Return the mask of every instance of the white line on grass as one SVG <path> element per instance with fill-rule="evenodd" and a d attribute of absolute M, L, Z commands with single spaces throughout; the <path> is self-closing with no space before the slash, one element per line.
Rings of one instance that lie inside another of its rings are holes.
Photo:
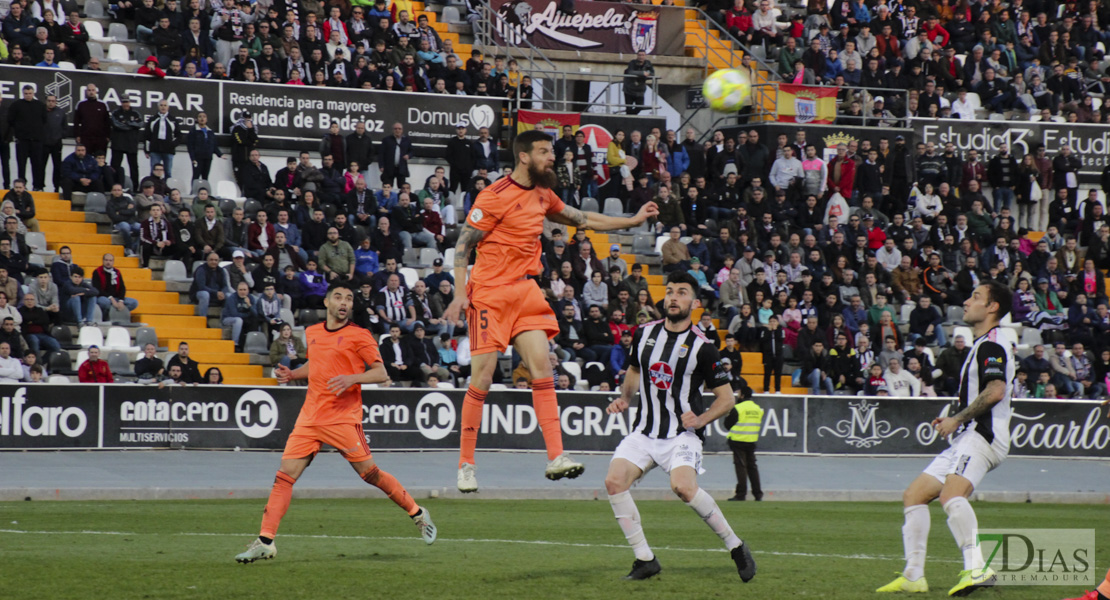
<path fill-rule="evenodd" d="M 133 536 L 150 535 L 209 537 L 241 537 L 250 538 L 256 535 L 252 533 L 213 533 L 205 532 L 149 533 L 81 530 L 83 531 L 43 531 L 0 529 L 0 534 L 55 535 Z M 449 538 L 439 537 L 439 542 L 532 545 L 570 547 L 627 549 L 628 545 L 589 543 L 563 542 L 543 540 L 484 539 L 468 538 Z M 816 558 L 830 558 L 852 560 L 902 560 L 903 557 L 897 556 L 853 554 L 849 555 L 837 554 L 753 550 L 754 554 L 777 556 Z M 417 537 L 383 536 L 352 536 L 317 534 L 282 534 L 281 538 L 322 539 L 375 541 L 421 541 Z M 687 552 L 709 552 L 714 553 L 727 552 L 722 548 L 690 548 L 663 546 L 659 550 Z"/>

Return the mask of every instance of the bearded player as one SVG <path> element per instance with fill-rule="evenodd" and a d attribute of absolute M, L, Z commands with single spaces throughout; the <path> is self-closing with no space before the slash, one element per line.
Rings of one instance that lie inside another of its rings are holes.
<path fill-rule="evenodd" d="M 889 584 L 879 588 L 876 592 L 928 592 L 928 586 L 923 573 L 930 525 L 929 503 L 939 498 L 947 516 L 947 524 L 963 555 L 964 568 L 956 585 L 947 592 L 951 596 L 964 596 L 997 583 L 997 574 L 985 564 L 981 548 L 976 541 L 977 517 L 968 499 L 985 475 L 999 466 L 1007 458 L 1010 441 L 1010 403 L 1015 375 L 1015 363 L 1011 348 L 998 336 L 1000 320 L 1010 311 L 1013 292 L 998 281 L 990 281 L 976 287 L 964 304 L 964 319 L 972 328 L 975 340 L 961 369 L 958 396 L 958 412 L 953 416 L 935 419 L 932 423 L 939 437 L 950 438 L 950 447 L 939 454 L 909 486 L 904 493 L 904 525 L 902 530 L 906 562 L 903 574 Z"/>
<path fill-rule="evenodd" d="M 263 516 L 260 535 L 235 560 L 244 564 L 276 556 L 274 540 L 280 522 L 290 503 L 293 485 L 314 458 L 323 443 L 338 450 L 365 482 L 380 489 L 410 516 L 428 545 L 435 541 L 437 532 L 427 510 L 419 506 L 397 480 L 375 464 L 362 429 L 362 407 L 361 384 L 390 383 L 377 344 L 369 331 L 350 322 L 355 293 L 351 283 L 338 280 L 331 284 L 324 299 L 327 314 L 326 322 L 306 328 L 308 362 L 293 371 L 282 365 L 274 370 L 280 384 L 292 380 L 309 379 L 308 393 L 294 428 L 288 439 Z"/>
<path fill-rule="evenodd" d="M 548 461 L 544 476 L 552 480 L 578 477 L 585 467 L 564 454 L 552 369 L 548 360 L 549 340 L 560 332 L 557 319 L 536 282 L 529 277 L 541 274 L 541 237 L 545 218 L 560 224 L 599 231 L 631 228 L 658 214 L 657 206 L 650 202 L 631 218 L 583 212 L 566 205 L 551 189 L 557 185 L 551 136 L 535 130 L 518 134 L 512 147 L 517 161 L 514 171 L 485 188 L 478 196 L 461 230 L 456 249 L 454 276 L 456 282 L 467 282 L 465 294 L 458 294 L 445 311 L 445 319 L 457 320 L 461 311 L 466 311 L 472 357 L 472 378 L 464 400 L 461 418 L 461 446 L 457 484 L 462 493 L 478 490 L 474 457 L 483 406 L 501 353 L 511 344 L 530 371 L 535 412 L 545 441 Z M 470 255 L 477 248 L 477 259 L 468 280 L 467 268 Z"/>

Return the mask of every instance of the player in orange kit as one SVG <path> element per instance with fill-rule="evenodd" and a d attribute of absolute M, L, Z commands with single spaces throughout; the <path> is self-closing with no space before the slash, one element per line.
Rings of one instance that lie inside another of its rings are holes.
<path fill-rule="evenodd" d="M 464 493 L 477 491 L 474 454 L 484 404 L 497 363 L 497 354 L 512 344 L 530 371 L 535 412 L 545 440 L 548 458 L 545 476 L 553 480 L 578 477 L 585 467 L 564 454 L 552 371 L 548 358 L 548 341 L 560 332 L 557 319 L 536 282 L 529 277 L 541 275 L 541 237 L 545 217 L 559 224 L 600 231 L 632 228 L 659 214 L 656 204 L 649 201 L 634 217 L 617 217 L 581 211 L 566 205 L 551 189 L 558 184 L 553 169 L 555 158 L 550 135 L 534 130 L 518 134 L 512 148 L 517 161 L 514 171 L 485 188 L 478 196 L 461 230 L 456 249 L 454 276 L 456 283 L 466 282 L 466 294 L 457 294 L 444 313 L 447 320 L 457 320 L 464 309 L 469 326 L 473 376 L 462 407 L 458 489 Z M 468 282 L 467 270 L 470 254 L 476 247 L 477 258 Z"/>
<path fill-rule="evenodd" d="M 1088 591 L 1082 596 L 1075 598 L 1064 600 L 1110 600 L 1110 571 L 1108 571 L 1104 581 L 1100 583 L 1095 590 Z M 1100 406 L 1106 406 L 1110 403 L 1110 399 L 1103 401 Z M 1110 419 L 1110 408 L 1107 411 L 1107 418 Z"/>
<path fill-rule="evenodd" d="M 428 545 L 436 540 L 436 529 L 427 510 L 419 506 L 396 479 L 375 464 L 362 429 L 361 384 L 390 383 L 376 343 L 369 331 L 350 322 L 355 293 L 352 284 L 338 280 L 329 285 L 324 301 L 327 312 L 326 322 L 306 328 L 308 362 L 295 370 L 280 365 L 274 370 L 279 383 L 308 378 L 309 384 L 306 400 L 288 440 L 263 517 L 260 535 L 235 559 L 242 564 L 275 557 L 274 538 L 281 520 L 289 506 L 293 485 L 312 461 L 323 443 L 338 449 L 365 482 L 382 490 L 411 517 Z"/>

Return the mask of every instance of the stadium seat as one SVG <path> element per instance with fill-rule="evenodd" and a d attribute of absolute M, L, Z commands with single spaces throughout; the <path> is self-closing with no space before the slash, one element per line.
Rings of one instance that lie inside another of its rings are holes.
<path fill-rule="evenodd" d="M 125 307 L 123 308 L 119 308 L 112 306 L 109 311 L 107 321 L 114 325 L 125 325 L 131 323 L 131 311 Z"/>
<path fill-rule="evenodd" d="M 954 340 L 956 336 L 963 336 L 967 344 L 970 345 L 975 339 L 971 328 L 966 326 L 959 326 L 954 328 L 951 338 Z"/>
<path fill-rule="evenodd" d="M 105 17 L 105 12 L 104 5 L 98 0 L 87 0 L 84 4 L 84 13 L 88 20 Z M 89 21 L 85 21 L 86 25 Z"/>
<path fill-rule="evenodd" d="M 247 199 L 244 203 L 243 207 L 245 216 L 253 221 L 254 221 L 256 213 L 263 208 L 260 201 L 253 199 Z"/>
<path fill-rule="evenodd" d="M 220 210 L 224 218 L 231 218 L 235 208 L 237 208 L 237 205 L 235 201 L 230 199 L 220 199 L 219 204 Z"/>
<path fill-rule="evenodd" d="M 601 212 L 598 201 L 593 198 L 583 198 L 581 201 L 581 210 L 585 212 Z"/>
<path fill-rule="evenodd" d="M 167 260 L 165 264 L 163 272 L 163 280 L 168 281 L 191 281 L 192 278 L 187 271 L 184 262 L 177 260 Z M 196 262 L 199 264 L 204 264 L 199 261 Z"/>
<path fill-rule="evenodd" d="M 948 306 L 946 312 L 946 318 L 947 322 L 952 323 L 962 322 L 964 315 L 964 311 L 962 306 Z"/>
<path fill-rule="evenodd" d="M 48 354 L 44 361 L 46 363 L 48 371 L 52 373 L 70 373 L 74 371 L 69 353 L 64 351 L 55 351 Z"/>
<path fill-rule="evenodd" d="M 296 322 L 305 327 L 308 327 L 314 325 L 319 322 L 319 318 L 315 309 L 302 309 L 298 311 Z"/>
<path fill-rule="evenodd" d="M 566 361 L 561 363 L 564 370 L 565 370 L 578 381 L 582 381 L 582 373 L 580 365 L 574 361 Z"/>
<path fill-rule="evenodd" d="M 900 309 L 900 323 L 908 323 L 912 312 L 916 305 L 912 304 L 903 304 Z"/>
<path fill-rule="evenodd" d="M 123 376 L 134 376 L 135 374 L 131 365 L 131 360 L 127 354 L 119 351 L 112 351 L 108 353 L 107 360 L 110 369 L 113 374 Z"/>
<path fill-rule="evenodd" d="M 444 382 L 442 381 L 438 383 L 436 387 L 440 389 L 455 389 L 455 386 L 448 382 Z"/>
<path fill-rule="evenodd" d="M 609 215 L 620 215 L 624 214 L 624 208 L 623 204 L 619 198 L 606 198 L 604 205 L 604 214 Z"/>
<path fill-rule="evenodd" d="M 107 60 L 113 62 L 121 64 L 133 65 L 137 63 L 130 58 L 129 52 L 126 46 L 120 43 L 114 43 L 109 46 L 108 51 Z"/>
<path fill-rule="evenodd" d="M 77 69 L 76 65 L 72 62 L 68 61 L 60 61 L 57 63 L 60 70 L 71 71 L 76 71 Z"/>
<path fill-rule="evenodd" d="M 664 244 L 670 239 L 669 236 L 663 235 L 665 236 L 660 236 L 654 240 L 655 245 L 654 250 L 655 254 L 661 254 L 661 250 Z"/>
<path fill-rule="evenodd" d="M 86 195 L 85 202 L 85 212 L 89 212 L 106 213 L 107 203 L 106 197 L 103 193 L 97 192 L 90 192 Z"/>
<path fill-rule="evenodd" d="M 126 328 L 114 326 L 109 329 L 104 348 L 108 350 L 126 352 L 135 352 L 139 350 L 139 346 L 132 345 L 129 331 Z"/>
<path fill-rule="evenodd" d="M 107 65 L 107 72 L 118 73 L 128 73 L 127 69 L 122 66 L 114 64 Z M 127 186 L 126 189 L 132 189 L 132 186 Z"/>
<path fill-rule="evenodd" d="M 998 342 L 1011 349 L 1012 351 L 1018 344 L 1018 338 L 1017 333 L 1014 329 L 1006 327 L 1002 327 L 998 329 Z"/>
<path fill-rule="evenodd" d="M 404 267 L 398 270 L 404 279 L 406 287 L 410 289 L 420 279 L 416 269 L 412 268 Z"/>
<path fill-rule="evenodd" d="M 89 354 L 87 350 L 79 351 L 76 359 L 75 364 L 76 369 L 75 370 L 80 368 L 80 365 L 84 364 L 88 360 Z"/>
<path fill-rule="evenodd" d="M 489 390 L 492 391 L 499 390 L 504 391 L 510 389 L 506 385 L 498 383 L 494 383 L 490 385 Z"/>
<path fill-rule="evenodd" d="M 446 270 L 450 270 L 453 266 L 456 254 L 455 248 L 449 248 L 444 251 L 444 266 Z"/>
<path fill-rule="evenodd" d="M 437 258 L 441 258 L 440 254 L 436 248 L 420 248 L 418 264 L 425 266 L 430 268 Z"/>
<path fill-rule="evenodd" d="M 105 53 L 102 45 L 98 42 L 93 41 L 89 41 L 87 44 L 91 58 L 95 58 L 103 60 L 105 59 Z"/>
<path fill-rule="evenodd" d="M 25 237 L 26 242 L 33 252 L 51 255 L 55 253 L 47 249 L 47 241 L 44 233 L 40 232 L 34 232 L 28 231 Z"/>
<path fill-rule="evenodd" d="M 269 343 L 264 332 L 252 331 L 247 334 L 243 350 L 247 354 L 269 354 Z"/>
<path fill-rule="evenodd" d="M 338 214 L 338 208 L 336 205 L 329 203 L 322 203 L 321 208 L 324 212 L 326 220 L 330 222 L 334 221 L 336 214 Z"/>
<path fill-rule="evenodd" d="M 126 42 L 131 41 L 129 33 L 126 24 L 122 23 L 110 23 L 108 27 L 107 34 L 111 41 L 120 42 Z M 136 55 L 139 60 L 145 60 L 147 56 L 141 56 Z"/>
<path fill-rule="evenodd" d="M 150 343 L 155 345 L 156 349 L 158 348 L 158 339 L 155 329 L 151 327 L 141 327 L 136 330 L 135 339 L 135 345 L 140 349 L 144 348 L 146 344 Z"/>
<path fill-rule="evenodd" d="M 656 236 L 649 233 L 638 233 L 633 237 L 632 254 L 650 256 L 659 254 L 655 250 L 655 242 Z"/>
<path fill-rule="evenodd" d="M 99 327 L 93 326 L 85 326 L 80 328 L 78 343 L 82 348 L 87 348 L 94 345 L 100 347 L 104 346 L 104 338 L 103 333 Z"/>
<path fill-rule="evenodd" d="M 187 195 L 186 187 L 185 186 L 185 182 L 178 178 L 172 177 L 167 179 L 166 183 L 170 190 L 176 189 L 180 191 L 182 195 Z"/>
<path fill-rule="evenodd" d="M 1022 332 L 1020 345 L 1023 346 L 1033 347 L 1039 344 L 1043 344 L 1043 338 L 1040 330 L 1032 327 L 1026 327 Z"/>
<path fill-rule="evenodd" d="M 89 40 L 97 42 L 109 42 L 114 41 L 105 36 L 103 27 L 99 21 L 92 20 L 90 19 L 83 22 L 89 35 Z"/>
<path fill-rule="evenodd" d="M 134 54 L 136 62 L 141 64 L 142 61 L 151 56 L 157 55 L 153 48 L 142 44 L 137 44 L 134 50 Z"/>
<path fill-rule="evenodd" d="M 410 265 L 414 265 L 419 262 L 419 248 L 406 248 L 403 253 L 401 264 Z"/>
<path fill-rule="evenodd" d="M 232 199 L 233 200 L 241 198 L 238 187 L 234 181 L 226 180 L 217 182 L 215 195 L 220 198 Z"/>
<path fill-rule="evenodd" d="M 200 189 L 207 189 L 211 195 L 212 189 L 211 185 L 208 180 L 202 179 L 193 179 L 190 193 L 193 195 L 196 195 Z"/>
<path fill-rule="evenodd" d="M 45 261 L 43 259 L 39 254 L 31 254 L 28 258 L 28 264 L 44 268 L 46 267 Z"/>
<path fill-rule="evenodd" d="M 444 7 L 440 16 L 440 21 L 449 24 L 458 23 L 462 22 L 461 16 L 458 8 L 453 6 Z"/>
<path fill-rule="evenodd" d="M 52 384 L 66 384 L 71 383 L 69 377 L 62 375 L 52 375 L 47 378 L 47 383 Z"/>
<path fill-rule="evenodd" d="M 51 335 L 59 344 L 64 349 L 73 349 L 80 348 L 73 341 L 71 330 L 68 326 L 60 325 L 56 325 L 51 328 Z"/>

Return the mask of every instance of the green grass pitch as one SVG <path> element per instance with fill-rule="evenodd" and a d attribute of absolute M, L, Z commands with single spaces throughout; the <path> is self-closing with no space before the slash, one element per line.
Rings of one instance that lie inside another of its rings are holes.
<path fill-rule="evenodd" d="M 279 533 L 277 559 L 243 566 L 232 561 L 257 532 L 264 500 L 0 503 L 0 597 L 7 600 L 120 599 L 312 599 L 587 598 L 699 599 L 882 598 L 872 590 L 890 581 L 902 567 L 901 506 L 889 503 L 720 503 L 735 530 L 754 549 L 760 572 L 750 584 L 742 584 L 718 539 L 691 510 L 678 501 L 638 502 L 647 536 L 663 566 L 662 574 L 646 582 L 621 581 L 634 560 L 606 501 L 424 500 L 439 528 L 439 542 L 427 547 L 403 512 L 387 500 L 294 500 Z M 1110 541 L 1106 506 L 975 503 L 981 527 L 1096 528 L 1098 549 L 1105 553 Z M 933 590 L 916 598 L 941 598 L 955 581 L 962 564 L 940 507 L 934 503 L 926 574 Z M 1077 596 L 1083 591 L 1075 587 L 1007 587 L 977 592 L 974 598 L 1055 599 Z M 1105 554 L 1093 567 L 1099 580 L 1107 567 Z"/>

